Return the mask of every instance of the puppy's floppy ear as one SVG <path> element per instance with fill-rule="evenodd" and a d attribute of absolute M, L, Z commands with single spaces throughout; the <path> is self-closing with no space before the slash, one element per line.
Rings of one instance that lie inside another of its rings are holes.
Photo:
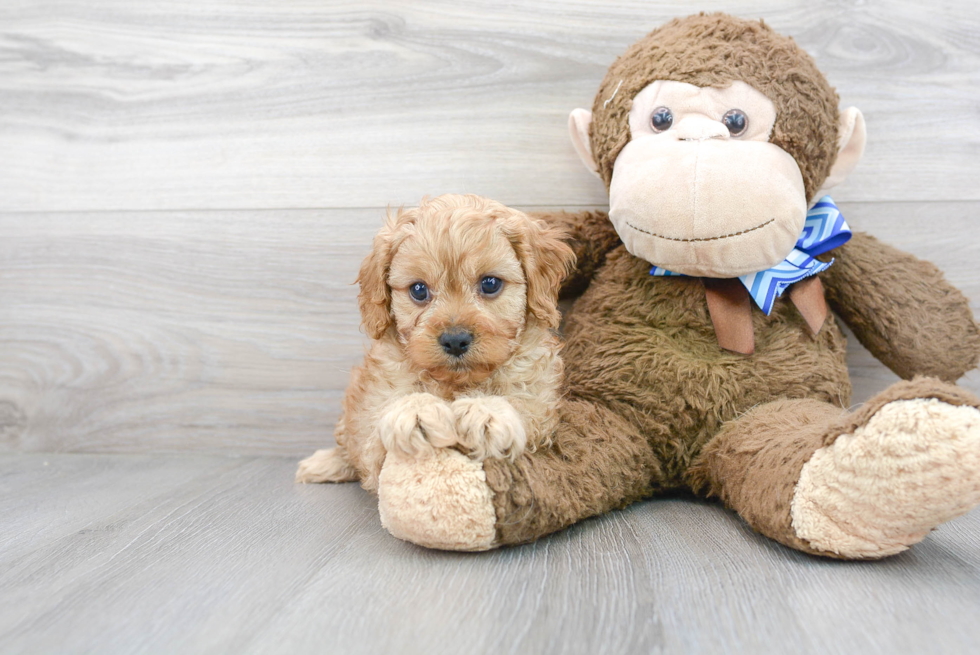
<path fill-rule="evenodd" d="M 389 215 L 385 224 L 374 238 L 372 251 L 363 261 L 356 281 L 361 285 L 358 300 L 363 325 L 368 336 L 374 339 L 380 339 L 393 323 L 390 309 L 391 301 L 391 293 L 388 284 L 388 277 L 392 259 L 395 251 L 395 240 L 396 220 Z"/>
<path fill-rule="evenodd" d="M 527 300 L 529 313 L 550 328 L 558 328 L 562 315 L 556 306 L 561 283 L 574 267 L 576 256 L 565 240 L 567 235 L 560 229 L 521 214 L 518 220 L 509 221 L 508 235 L 521 262 L 527 281 Z"/>

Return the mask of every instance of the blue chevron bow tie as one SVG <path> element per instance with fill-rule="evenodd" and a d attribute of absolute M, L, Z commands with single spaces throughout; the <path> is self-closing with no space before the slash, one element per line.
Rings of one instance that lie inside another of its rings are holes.
<path fill-rule="evenodd" d="M 776 299 L 791 285 L 829 268 L 834 260 L 824 263 L 813 258 L 848 242 L 851 237 L 851 231 L 836 205 L 829 195 L 823 197 L 808 211 L 803 230 L 794 248 L 784 261 L 771 268 L 739 277 L 755 303 L 766 315 L 770 314 Z M 655 266 L 649 272 L 655 276 L 684 276 Z"/>

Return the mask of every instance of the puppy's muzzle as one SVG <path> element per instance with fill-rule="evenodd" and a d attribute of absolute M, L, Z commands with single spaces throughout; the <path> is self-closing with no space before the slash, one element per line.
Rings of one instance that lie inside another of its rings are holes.
<path fill-rule="evenodd" d="M 437 340 L 447 354 L 456 357 L 460 357 L 466 353 L 473 341 L 473 335 L 470 331 L 460 328 L 451 328 L 441 334 Z"/>

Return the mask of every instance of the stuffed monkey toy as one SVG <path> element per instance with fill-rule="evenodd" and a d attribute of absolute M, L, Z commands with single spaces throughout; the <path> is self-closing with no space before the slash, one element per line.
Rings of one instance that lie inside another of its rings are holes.
<path fill-rule="evenodd" d="M 609 69 L 590 110 L 575 110 L 569 120 L 573 144 L 586 166 L 604 181 L 610 196 L 609 212 L 555 213 L 541 216 L 569 232 L 579 261 L 562 292 L 578 298 L 566 316 L 566 378 L 558 428 L 549 447 L 511 460 L 474 461 L 452 449 L 420 462 L 389 457 L 382 470 L 378 491 L 383 524 L 395 535 L 427 547 L 478 550 L 531 541 L 591 516 L 680 489 L 719 499 L 760 533 L 803 552 L 840 559 L 881 558 L 910 548 L 937 526 L 980 503 L 980 400 L 952 383 L 978 363 L 980 333 L 965 298 L 932 266 L 864 234 L 851 232 L 825 190 L 842 181 L 861 156 L 865 140 L 864 120 L 857 109 L 838 110 L 838 96 L 803 49 L 763 24 L 714 13 L 673 20 L 629 48 Z M 832 310 L 879 360 L 904 378 L 851 413 L 844 337 Z"/>

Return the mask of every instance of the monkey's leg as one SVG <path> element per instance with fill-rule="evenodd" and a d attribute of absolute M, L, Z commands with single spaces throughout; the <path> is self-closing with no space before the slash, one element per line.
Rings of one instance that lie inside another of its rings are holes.
<path fill-rule="evenodd" d="M 423 546 L 453 550 L 481 550 L 533 540 L 588 517 L 621 507 L 654 494 L 661 479 L 661 468 L 647 440 L 629 422 L 602 406 L 574 399 L 562 402 L 560 422 L 550 446 L 525 453 L 514 462 L 504 459 L 488 459 L 478 463 L 451 449 L 438 449 L 432 458 L 387 458 L 379 482 L 379 506 L 384 526 L 395 536 Z"/>
<path fill-rule="evenodd" d="M 852 414 L 816 400 L 779 400 L 756 408 L 727 424 L 705 448 L 690 472 L 691 487 L 721 498 L 756 530 L 784 544 L 810 553 L 848 559 L 871 559 L 895 554 L 922 540 L 935 526 L 967 512 L 980 501 L 980 401 L 966 391 L 933 379 L 922 378 L 893 385 Z"/>

